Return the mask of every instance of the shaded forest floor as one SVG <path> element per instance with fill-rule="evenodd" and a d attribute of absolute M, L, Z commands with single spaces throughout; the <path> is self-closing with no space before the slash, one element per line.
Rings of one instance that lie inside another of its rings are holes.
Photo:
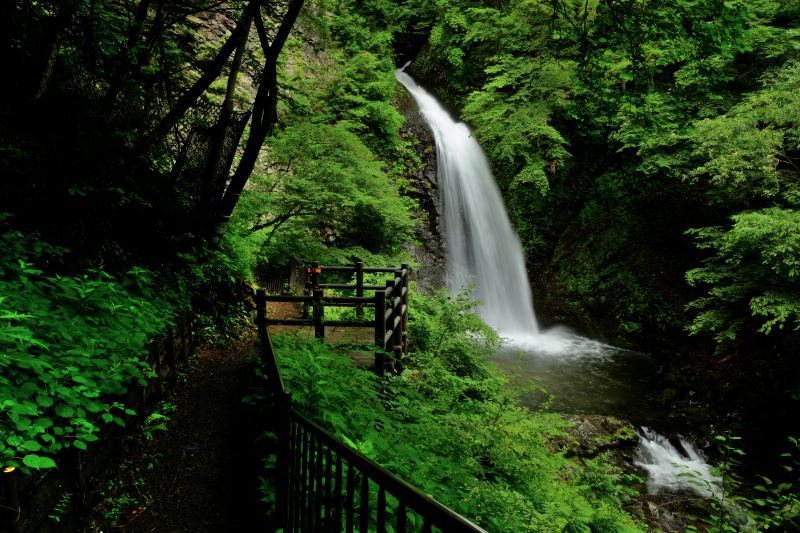
<path fill-rule="evenodd" d="M 259 502 L 258 472 L 262 470 L 258 458 L 267 454 L 259 448 L 258 431 L 269 426 L 269 421 L 256 421 L 242 399 L 251 393 L 256 356 L 254 331 L 250 330 L 221 348 L 207 344 L 199 347 L 181 375 L 176 389 L 158 405 L 126 448 L 127 452 L 103 490 L 100 501 L 91 514 L 89 531 L 121 531 L 137 533 L 164 532 L 196 532 L 269 530 L 265 505 Z M 327 328 L 326 340 L 340 343 L 371 342 L 373 334 L 372 328 Z M 270 304 L 270 318 L 299 318 L 302 314 L 299 306 L 291 303 Z M 313 338 L 313 329 L 288 326 L 272 326 L 271 333 L 289 332 Z M 372 353 L 356 351 L 348 354 L 365 366 L 372 366 Z"/>
<path fill-rule="evenodd" d="M 255 355 L 253 333 L 248 331 L 242 338 L 220 348 L 209 346 L 200 347 L 185 376 L 173 395 L 162 403 L 143 425 L 138 445 L 130 455 L 121 462 L 118 473 L 108 483 L 101 502 L 93 514 L 92 531 L 165 532 L 244 531 L 264 529 L 264 510 L 258 505 L 256 440 L 255 427 L 265 427 L 249 423 L 247 410 L 241 399 L 249 393 Z M 161 415 L 171 418 L 165 422 Z"/>

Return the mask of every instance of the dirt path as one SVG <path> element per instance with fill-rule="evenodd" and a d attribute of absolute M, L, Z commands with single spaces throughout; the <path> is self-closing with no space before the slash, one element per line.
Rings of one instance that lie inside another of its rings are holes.
<path fill-rule="evenodd" d="M 254 462 L 252 424 L 247 423 L 242 399 L 248 392 L 255 353 L 252 334 L 223 348 L 201 347 L 184 384 L 180 385 L 172 403 L 176 406 L 169 415 L 172 419 L 166 431 L 153 433 L 153 440 L 142 452 L 121 467 L 128 492 L 135 487 L 134 495 L 125 498 L 137 498 L 137 505 L 118 520 L 112 531 L 147 532 L 223 532 L 264 530 L 263 515 L 258 509 L 257 466 Z M 100 509 L 107 512 L 115 503 L 113 498 Z"/>
<path fill-rule="evenodd" d="M 115 477 L 106 487 L 104 497 L 93 513 L 93 532 L 123 531 L 136 533 L 227 532 L 270 530 L 265 518 L 265 509 L 259 504 L 258 477 L 260 469 L 255 431 L 268 427 L 268 421 L 255 421 L 241 400 L 250 392 L 255 354 L 253 332 L 248 332 L 243 338 L 224 347 L 200 347 L 172 398 L 158 412 L 170 416 L 166 431 L 143 424 L 144 435 L 121 462 Z M 327 341 L 342 342 L 369 341 L 373 334 L 370 328 L 327 328 Z M 296 304 L 270 304 L 270 317 L 295 318 L 302 314 Z M 273 326 L 271 332 L 290 331 L 313 338 L 313 328 Z M 352 352 L 350 356 L 366 366 L 372 365 L 372 352 Z"/>

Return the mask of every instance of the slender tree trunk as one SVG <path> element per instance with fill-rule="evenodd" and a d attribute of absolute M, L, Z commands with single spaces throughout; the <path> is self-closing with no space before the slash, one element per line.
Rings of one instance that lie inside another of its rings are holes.
<path fill-rule="evenodd" d="M 247 22 L 246 31 L 242 33 L 236 52 L 230 66 L 225 95 L 218 119 L 213 129 L 214 133 L 209 148 L 201 183 L 201 190 L 200 213 L 206 217 L 215 213 L 228 176 L 232 159 L 226 157 L 225 148 L 226 140 L 231 130 L 231 122 L 233 111 L 233 102 L 238 79 L 250 29 L 250 18 Z M 242 130 L 237 128 L 233 133 L 235 138 L 231 141 L 237 146 L 239 141 L 238 135 L 241 135 Z"/>
<path fill-rule="evenodd" d="M 265 63 L 260 86 L 254 103 L 250 131 L 243 155 L 223 197 L 219 211 L 215 215 L 216 220 L 211 229 L 209 239 L 212 245 L 218 245 L 241 193 L 255 166 L 260 151 L 266 136 L 277 121 L 277 59 L 299 14 L 304 0 L 292 0 L 284 17 L 274 40 L 265 53 Z"/>
<path fill-rule="evenodd" d="M 125 55 L 122 59 L 122 63 L 115 72 L 116 75 L 112 81 L 105 96 L 105 108 L 111 108 L 116 101 L 117 97 L 123 86 L 123 79 L 126 73 L 133 71 L 132 59 L 131 54 L 135 48 L 143 30 L 145 21 L 147 17 L 152 0 L 141 0 L 136 9 L 133 22 L 129 31 Z M 140 68 L 142 64 L 138 63 Z"/>
<path fill-rule="evenodd" d="M 41 98 L 47 90 L 54 71 L 58 55 L 61 40 L 77 8 L 76 2 L 72 1 L 64 2 L 55 18 L 53 20 L 45 42 L 41 56 L 42 66 L 33 82 L 31 93 L 29 100 L 32 102 Z"/>
<path fill-rule="evenodd" d="M 246 26 L 249 32 L 250 21 L 259 7 L 261 0 L 252 0 L 245 5 L 241 18 L 233 32 L 199 79 L 184 93 L 159 122 L 141 141 L 136 151 L 142 155 L 148 152 L 174 127 L 197 100 L 220 75 L 229 57 L 237 46 Z"/>
<path fill-rule="evenodd" d="M 241 193 L 254 168 L 266 136 L 277 121 L 277 96 L 278 92 L 277 75 L 277 60 L 293 26 L 296 21 L 303 6 L 305 0 L 291 0 L 274 39 L 265 54 L 265 63 L 259 88 L 254 103 L 249 136 L 241 159 L 221 201 L 220 207 L 210 231 L 209 240 L 212 245 L 218 244 L 224 232 Z"/>

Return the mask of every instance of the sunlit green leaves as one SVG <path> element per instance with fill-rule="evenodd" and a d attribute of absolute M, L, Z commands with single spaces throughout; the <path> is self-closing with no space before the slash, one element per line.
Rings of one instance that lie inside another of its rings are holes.
<path fill-rule="evenodd" d="M 0 430 L 6 445 L 0 449 L 0 465 L 39 469 L 54 468 L 53 457 L 64 447 L 87 448 L 86 443 L 95 441 L 101 426 L 107 423 L 125 424 L 121 417 L 124 407 L 112 399 L 147 374 L 140 359 L 147 341 L 161 329 L 176 308 L 169 290 L 157 296 L 154 291 L 154 274 L 141 268 L 131 270 L 129 276 L 119 279 L 103 271 L 86 271 L 71 275 L 48 274 L 36 266 L 52 258 L 49 247 L 34 237 L 9 230 L 0 237 L 0 244 L 7 252 L 0 261 L 0 410 Z"/>
<path fill-rule="evenodd" d="M 793 209 L 768 208 L 762 210 L 742 213 L 732 217 L 733 225 L 729 228 L 708 228 L 691 232 L 698 238 L 700 246 L 714 251 L 705 266 L 688 272 L 687 279 L 690 284 L 707 286 L 709 295 L 693 302 L 692 307 L 701 310 L 691 327 L 691 332 L 713 332 L 721 345 L 734 342 L 739 332 L 754 322 L 759 333 L 768 334 L 776 330 L 800 330 L 800 299 L 796 290 L 800 273 L 800 212 Z"/>

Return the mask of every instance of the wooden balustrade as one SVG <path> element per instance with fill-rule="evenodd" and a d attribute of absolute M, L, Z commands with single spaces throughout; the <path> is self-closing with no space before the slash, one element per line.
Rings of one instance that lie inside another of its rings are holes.
<path fill-rule="evenodd" d="M 277 509 L 281 527 L 284 532 L 385 532 L 430 531 L 480 533 L 484 530 L 349 447 L 319 425 L 305 417 L 294 408 L 290 393 L 285 390 L 279 366 L 268 332 L 266 316 L 266 295 L 260 290 L 256 298 L 260 356 L 277 406 L 273 411 L 278 418 Z M 394 293 L 402 302 L 408 288 L 395 283 L 375 295 L 378 303 L 386 300 L 387 293 Z M 376 338 L 391 316 L 376 314 Z M 390 339 L 398 334 L 393 330 Z"/>
<path fill-rule="evenodd" d="M 315 262 L 306 268 L 308 282 L 305 294 L 301 296 L 277 295 L 263 295 L 264 306 L 268 302 L 285 302 L 302 303 L 304 307 L 303 319 L 266 319 L 266 325 L 313 326 L 316 338 L 325 338 L 325 326 L 344 327 L 373 327 L 375 331 L 375 371 L 383 375 L 387 366 L 385 353 L 391 354 L 390 367 L 397 371 L 402 370 L 402 358 L 408 349 L 408 314 L 409 268 L 405 263 L 399 269 L 388 267 L 365 267 L 360 261 L 352 266 L 323 266 Z M 325 307 L 356 307 L 356 320 L 325 320 Z M 319 281 L 324 272 L 355 274 L 356 284 L 335 283 L 325 284 Z M 383 285 L 364 285 L 364 273 L 388 273 L 394 276 Z M 356 296 L 324 296 L 324 289 L 353 290 Z M 375 308 L 375 318 L 371 321 L 363 320 L 364 308 Z M 364 296 L 364 291 L 375 291 L 373 296 Z M 309 317 L 307 309 L 312 309 Z"/>

